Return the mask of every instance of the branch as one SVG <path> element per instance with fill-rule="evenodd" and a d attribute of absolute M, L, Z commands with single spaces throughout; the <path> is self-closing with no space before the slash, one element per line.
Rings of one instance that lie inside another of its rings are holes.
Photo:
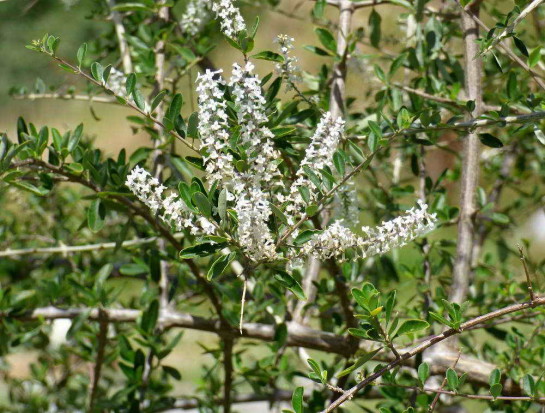
<path fill-rule="evenodd" d="M 175 328 L 183 328 L 213 333 L 224 339 L 240 337 L 268 342 L 275 341 L 276 328 L 274 325 L 255 323 L 243 323 L 241 335 L 236 328 L 224 329 L 219 320 L 205 318 L 171 310 L 161 311 L 158 322 L 166 329 Z M 502 317 L 515 312 L 545 305 L 545 297 L 537 297 L 533 303 L 515 304 L 473 319 L 463 324 L 459 331 L 447 330 L 440 335 L 428 337 L 411 349 L 400 349 L 401 358 L 393 361 L 394 365 L 387 365 L 388 370 L 383 369 L 378 377 L 398 365 L 413 366 L 412 357 L 432 345 L 458 333 L 489 327 L 491 321 L 498 319 L 507 322 L 514 321 L 517 317 Z M 132 323 L 137 321 L 142 311 L 135 309 L 103 309 L 101 314 L 98 309 L 80 308 L 62 309 L 50 306 L 35 309 L 24 313 L 14 314 L 7 312 L 0 312 L 0 318 L 24 321 L 38 321 L 60 319 L 73 319 L 83 313 L 88 314 L 88 320 L 99 321 L 106 319 L 110 322 L 123 322 Z M 300 347 L 348 357 L 353 353 L 348 338 L 332 333 L 305 327 L 293 322 L 287 322 L 288 331 L 286 345 L 292 347 Z M 485 361 L 462 355 L 458 364 L 458 370 L 462 373 L 468 373 L 468 380 L 479 385 L 488 385 L 489 374 L 496 366 Z M 430 364 L 433 374 L 443 374 L 452 363 L 453 359 L 450 354 L 435 352 L 427 360 Z M 373 349 L 368 341 L 360 341 L 360 348 L 367 353 Z M 504 389 L 509 394 L 521 394 L 517 386 Z M 387 355 L 382 360 L 387 362 L 394 359 Z"/>
<path fill-rule="evenodd" d="M 232 397 L 232 403 L 235 404 L 259 402 L 268 401 L 268 402 L 287 401 L 291 401 L 292 395 L 292 391 L 286 390 L 276 390 L 274 393 L 261 395 L 259 394 L 236 395 Z M 195 409 L 200 406 L 199 400 L 197 398 L 193 399 L 183 398 L 175 401 L 173 405 L 164 410 L 160 410 L 156 412 L 169 411 L 172 409 L 179 409 L 186 410 Z M 213 403 L 219 405 L 223 404 L 224 399 L 215 399 Z"/>
<path fill-rule="evenodd" d="M 388 132 L 383 134 L 383 138 L 394 138 L 398 136 L 414 135 L 420 133 L 428 133 L 446 130 L 460 130 L 485 127 L 497 124 L 523 124 L 545 119 L 545 111 L 537 111 L 526 114 L 518 115 L 513 115 L 495 118 L 474 118 L 469 120 L 456 122 L 449 124 L 445 124 L 427 127 L 413 127 L 393 132 Z M 352 137 L 350 139 L 365 140 L 369 137 L 366 135 L 360 135 Z"/>
<path fill-rule="evenodd" d="M 8 249 L 0 252 L 0 257 L 19 256 L 37 254 L 63 254 L 78 252 L 98 251 L 112 249 L 116 248 L 117 244 L 116 242 L 109 242 L 105 243 L 92 244 L 73 246 L 68 246 L 62 245 L 58 247 L 47 247 L 39 248 L 41 247 L 20 249 Z M 138 238 L 125 241 L 120 244 L 121 247 L 126 247 L 143 245 L 155 242 L 160 238 L 157 237 L 151 237 L 147 238 Z M 182 239 L 185 235 L 182 233 L 177 233 L 172 236 L 176 239 Z"/>
<path fill-rule="evenodd" d="M 536 297 L 534 301 L 515 304 L 496 310 L 468 321 L 462 324 L 459 329 L 449 328 L 442 333 L 432 337 L 402 354 L 400 359 L 394 360 L 359 383 L 344 393 L 340 398 L 325 409 L 323 413 L 332 411 L 354 396 L 359 391 L 389 371 L 411 358 L 429 348 L 451 337 L 459 334 L 477 325 L 482 324 L 505 315 L 535 307 L 545 305 L 545 297 Z"/>
<path fill-rule="evenodd" d="M 462 160 L 462 168 L 460 198 L 460 215 L 458 223 L 458 236 L 456 256 L 453 269 L 451 290 L 449 296 L 451 302 L 461 303 L 465 300 L 469 286 L 469 282 L 475 233 L 474 222 L 476 189 L 478 184 L 479 174 L 480 143 L 478 134 L 472 130 L 464 140 Z M 475 21 L 464 12 L 461 19 L 464 41 L 465 69 L 465 89 L 467 98 L 475 102 L 475 107 L 470 116 L 477 118 L 483 113 L 482 92 L 482 61 L 479 56 L 479 47 L 477 43 L 479 30 Z"/>
<path fill-rule="evenodd" d="M 125 101 L 126 105 L 133 109 L 154 123 L 162 128 L 166 127 L 160 120 L 154 117 L 151 113 L 147 113 L 133 103 L 121 96 L 116 95 L 113 91 L 104 84 L 96 80 L 92 77 L 78 68 L 72 65 L 63 59 L 45 51 L 41 51 L 55 60 L 71 69 L 76 75 L 81 75 L 90 82 L 102 88 L 109 94 L 121 98 Z M 193 151 L 199 153 L 198 149 L 193 146 L 190 142 L 185 139 L 173 130 L 167 132 Z"/>
<path fill-rule="evenodd" d="M 28 93 L 30 94 L 13 95 L 13 98 L 19 100 L 27 99 L 31 100 L 40 99 L 50 99 L 71 100 L 84 101 L 101 103 L 114 104 L 120 104 L 117 100 L 112 98 L 96 96 L 80 95 L 69 94 L 53 93 L 44 93 L 40 94 L 32 93 Z"/>
<path fill-rule="evenodd" d="M 125 29 L 122 21 L 122 17 L 119 12 L 112 9 L 116 6 L 115 0 L 107 0 L 111 11 L 111 16 L 114 26 L 119 45 L 120 53 L 121 59 L 122 57 L 123 70 L 125 74 L 129 74 L 133 72 L 133 68 L 131 59 L 130 52 L 127 41 L 125 37 Z"/>
<path fill-rule="evenodd" d="M 441 389 L 436 389 L 424 387 L 410 386 L 388 383 L 377 383 L 378 386 L 385 387 L 392 387 L 401 388 L 409 390 L 441 395 L 441 394 L 456 397 L 478 400 L 482 400 L 493 401 L 497 400 L 508 401 L 523 401 L 538 402 L 542 403 L 545 402 L 545 397 L 514 396 L 502 396 L 494 397 L 490 395 L 483 395 L 459 393 L 457 392 Z"/>

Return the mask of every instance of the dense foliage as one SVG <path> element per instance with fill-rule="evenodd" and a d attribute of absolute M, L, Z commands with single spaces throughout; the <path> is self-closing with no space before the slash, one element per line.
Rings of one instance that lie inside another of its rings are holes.
<path fill-rule="evenodd" d="M 116 136 L 89 137 L 83 124 L 63 131 L 19 117 L 14 135 L 2 134 L 0 142 L 0 284 L 0 372 L 8 392 L 0 401 L 3 411 L 164 411 L 175 407 L 227 412 L 246 401 L 262 401 L 266 409 L 289 408 L 296 413 L 326 411 L 426 412 L 436 410 L 515 412 L 539 411 L 545 403 L 545 320 L 540 286 L 545 260 L 528 239 L 520 239 L 520 226 L 542 205 L 545 170 L 543 34 L 540 0 L 510 2 L 398 0 L 382 1 L 316 0 L 302 7 L 277 1 L 188 0 L 152 1 L 80 0 L 93 3 L 92 19 L 110 21 L 111 29 L 73 51 L 63 49 L 55 34 L 31 41 L 27 48 L 87 83 L 83 90 L 38 81 L 33 88 L 12 87 L 15 98 L 92 100 L 93 104 L 122 105 L 134 111 L 127 119 L 135 132 L 149 134 L 149 145 L 109 157 L 99 144 Z M 274 13 L 314 28 L 313 45 L 302 45 L 297 38 L 260 29 L 260 19 Z M 28 376 L 13 376 L 10 355 L 25 354 L 32 360 Z M 213 62 L 218 49 L 234 57 L 233 65 L 222 69 Z M 271 47 L 255 51 L 257 38 Z M 191 93 L 179 93 L 189 79 Z"/>

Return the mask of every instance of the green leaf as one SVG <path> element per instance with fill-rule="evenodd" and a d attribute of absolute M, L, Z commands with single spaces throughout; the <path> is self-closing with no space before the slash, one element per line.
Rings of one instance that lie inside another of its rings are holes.
<path fill-rule="evenodd" d="M 537 47 L 531 52 L 528 58 L 528 66 L 530 67 L 534 67 L 538 64 L 541 59 L 541 47 Z"/>
<path fill-rule="evenodd" d="M 17 187 L 26 191 L 34 194 L 38 196 L 44 196 L 48 194 L 50 190 L 43 188 L 37 187 L 34 185 L 28 182 L 24 181 L 12 181 L 8 183 L 13 186 Z"/>
<path fill-rule="evenodd" d="M 307 242 L 319 231 L 315 230 L 305 230 L 300 233 L 294 240 L 294 245 L 298 246 L 303 244 Z"/>
<path fill-rule="evenodd" d="M 281 63 L 285 62 L 284 61 L 284 57 L 281 55 L 277 53 L 270 51 L 262 51 L 262 52 L 255 54 L 251 56 L 252 58 L 257 59 L 271 61 Z"/>
<path fill-rule="evenodd" d="M 167 93 L 167 90 L 162 90 L 154 97 L 151 103 L 151 107 L 150 111 L 152 111 L 156 109 L 162 101 Z"/>
<path fill-rule="evenodd" d="M 104 283 L 110 275 L 113 270 L 113 266 L 110 262 L 101 267 L 97 273 L 95 279 L 95 288 L 104 284 Z"/>
<path fill-rule="evenodd" d="M 219 217 L 223 220 L 225 220 L 227 215 L 227 190 L 225 187 L 220 193 L 218 199 L 218 208 L 217 206 Z"/>
<path fill-rule="evenodd" d="M 405 320 L 398 329 L 395 336 L 400 336 L 409 334 L 423 330 L 429 328 L 429 323 L 423 320 L 413 319 Z"/>
<path fill-rule="evenodd" d="M 67 146 L 68 151 L 71 153 L 75 150 L 79 143 L 83 133 L 83 125 L 81 122 L 76 128 L 70 137 Z"/>
<path fill-rule="evenodd" d="M 128 264 L 123 264 L 120 269 L 120 273 L 124 275 L 131 276 L 146 274 L 150 271 L 149 267 L 142 263 L 126 263 Z"/>
<path fill-rule="evenodd" d="M 514 43 L 517 48 L 521 53 L 523 55 L 528 58 L 529 56 L 528 50 L 527 49 L 523 41 L 516 37 L 513 37 Z"/>
<path fill-rule="evenodd" d="M 351 373 L 357 369 L 362 366 L 368 361 L 372 359 L 382 348 L 378 348 L 370 352 L 366 353 L 362 356 L 358 358 L 356 362 L 351 366 L 340 372 L 336 375 L 337 379 L 347 375 Z"/>
<path fill-rule="evenodd" d="M 523 377 L 522 382 L 522 387 L 525 393 L 529 396 L 534 397 L 536 388 L 535 383 L 535 379 L 529 374 L 527 374 Z"/>
<path fill-rule="evenodd" d="M 77 52 L 78 69 L 79 68 L 80 70 L 82 66 L 85 58 L 86 56 L 87 50 L 88 48 L 87 43 L 83 43 L 79 48 Z"/>
<path fill-rule="evenodd" d="M 181 380 L 182 377 L 179 371 L 176 369 L 172 367 L 164 365 L 161 366 L 161 367 L 166 374 L 172 377 L 176 380 L 178 381 Z"/>
<path fill-rule="evenodd" d="M 446 373 L 447 383 L 450 390 L 455 392 L 458 390 L 459 384 L 459 379 L 456 373 L 452 368 L 448 368 Z"/>
<path fill-rule="evenodd" d="M 104 226 L 104 219 L 106 214 L 106 210 L 100 199 L 96 199 L 92 201 L 90 206 L 87 211 L 87 215 L 88 225 L 92 232 L 97 232 L 101 230 Z"/>
<path fill-rule="evenodd" d="M 150 335 L 152 333 L 155 327 L 158 320 L 159 312 L 159 304 L 158 300 L 153 300 L 150 304 L 147 310 L 144 310 L 141 317 L 140 328 Z"/>
<path fill-rule="evenodd" d="M 292 406 L 293 408 L 295 413 L 303 413 L 303 400 L 304 388 L 302 387 L 297 387 L 293 393 L 292 398 Z"/>
<path fill-rule="evenodd" d="M 370 38 L 371 45 L 378 49 L 381 38 L 381 17 L 379 13 L 373 8 L 373 9 L 369 16 Z"/>
<path fill-rule="evenodd" d="M 431 312 L 429 312 L 430 317 L 431 317 L 440 323 L 449 327 L 452 327 L 452 323 L 442 316 L 434 312 L 429 311 Z"/>
<path fill-rule="evenodd" d="M 104 69 L 101 64 L 97 62 L 93 62 L 91 66 L 91 73 L 94 79 L 102 83 L 103 81 L 103 73 Z"/>
<path fill-rule="evenodd" d="M 188 120 L 187 131 L 187 136 L 191 138 L 196 139 L 198 138 L 198 114 L 197 112 L 193 112 L 190 116 Z"/>
<path fill-rule="evenodd" d="M 495 399 L 501 395 L 503 388 L 503 387 L 500 383 L 496 383 L 490 386 L 490 393 L 494 399 Z"/>
<path fill-rule="evenodd" d="M 317 19 L 321 19 L 323 17 L 326 4 L 327 4 L 327 0 L 316 0 L 315 4 L 312 11 L 313 17 Z"/>
<path fill-rule="evenodd" d="M 208 199 L 203 193 L 199 192 L 195 192 L 192 196 L 192 199 L 194 203 L 202 214 L 207 217 L 211 217 L 212 213 L 212 205 L 211 205 L 209 200 Z"/>
<path fill-rule="evenodd" d="M 146 110 L 145 109 L 145 100 L 140 90 L 136 89 L 134 89 L 132 93 L 132 96 L 134 100 L 137 107 L 142 111 Z"/>
<path fill-rule="evenodd" d="M 178 93 L 172 99 L 166 114 L 167 117 L 173 121 L 175 121 L 175 120 L 180 113 L 183 105 L 183 98 L 182 94 Z"/>
<path fill-rule="evenodd" d="M 316 377 L 314 378 L 309 375 L 313 380 L 316 379 L 320 381 L 324 384 L 325 384 L 324 376 L 320 367 L 317 362 L 312 359 L 307 359 L 307 362 L 313 371 Z"/>
<path fill-rule="evenodd" d="M 333 161 L 335 168 L 339 174 L 340 176 L 344 176 L 346 171 L 345 164 L 345 159 L 343 155 L 337 150 L 334 154 L 333 157 Z"/>
<path fill-rule="evenodd" d="M 125 82 L 125 86 L 127 95 L 132 95 L 133 91 L 135 90 L 136 84 L 136 79 L 137 81 L 136 74 L 134 73 L 132 73 L 128 75 Z"/>
<path fill-rule="evenodd" d="M 495 384 L 500 383 L 501 378 L 501 374 L 500 370 L 496 368 L 497 369 L 492 370 L 492 371 L 489 377 L 489 383 L 491 386 Z"/>
<path fill-rule="evenodd" d="M 493 148 L 500 148 L 504 146 L 501 140 L 500 140 L 496 137 L 488 133 L 482 133 L 484 134 L 479 134 L 479 138 L 482 144 Z"/>
<path fill-rule="evenodd" d="M 306 300 L 305 294 L 302 288 L 298 282 L 288 273 L 283 271 L 278 271 L 274 276 L 276 280 L 282 284 L 292 292 L 293 292 L 296 297 L 301 300 Z"/>
<path fill-rule="evenodd" d="M 183 249 L 180 253 L 180 259 L 190 259 L 198 257 L 203 257 L 211 255 L 228 245 L 225 243 L 219 243 L 205 242 Z"/>
<path fill-rule="evenodd" d="M 428 364 L 429 363 L 423 362 L 418 367 L 418 372 L 417 370 L 419 380 L 420 380 L 422 386 L 424 386 L 425 382 L 426 382 L 430 375 L 430 368 Z"/>
<path fill-rule="evenodd" d="M 211 265 L 207 273 L 207 280 L 211 280 L 221 275 L 230 264 L 237 254 L 233 252 L 229 254 L 221 256 Z"/>
<path fill-rule="evenodd" d="M 325 48 L 330 51 L 334 53 L 338 52 L 337 51 L 337 43 L 333 35 L 329 30 L 322 28 L 316 28 L 315 31 L 320 41 Z"/>

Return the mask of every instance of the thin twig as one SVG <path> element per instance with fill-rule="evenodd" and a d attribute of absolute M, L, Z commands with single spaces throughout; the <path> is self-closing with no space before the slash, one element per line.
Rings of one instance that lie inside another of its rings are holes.
<path fill-rule="evenodd" d="M 119 105 L 120 104 L 115 98 L 111 98 L 99 96 L 77 95 L 67 93 L 63 94 L 59 93 L 30 93 L 26 94 L 11 95 L 13 98 L 18 100 L 29 99 L 27 100 L 46 99 L 73 100 L 93 102 L 98 103 L 115 104 Z"/>
<path fill-rule="evenodd" d="M 116 95 L 113 91 L 104 84 L 96 80 L 92 77 L 63 59 L 50 53 L 43 51 L 46 54 L 55 60 L 71 69 L 74 74 L 82 76 L 90 82 L 102 88 L 110 94 L 125 100 L 125 104 L 150 120 L 155 124 L 162 128 L 166 128 L 162 121 L 141 109 L 135 104 L 121 96 Z M 167 133 L 177 139 L 190 149 L 197 153 L 199 153 L 198 149 L 176 132 L 172 130 Z"/>
<path fill-rule="evenodd" d="M 490 45 L 485 51 L 485 53 L 494 47 L 494 46 L 514 32 L 514 30 L 518 24 L 522 22 L 526 17 L 530 13 L 545 1 L 545 0 L 534 0 L 523 9 L 513 22 L 513 23 L 508 26 L 496 37 L 495 37 Z"/>
<path fill-rule="evenodd" d="M 531 277 L 529 273 L 526 261 L 526 258 L 524 254 L 523 249 L 521 245 L 517 245 L 520 255 L 520 259 L 523 265 L 524 271 L 526 277 L 527 287 L 530 298 L 532 302 L 535 300 L 535 296 L 533 290 Z"/>
<path fill-rule="evenodd" d="M 433 412 L 436 406 L 439 399 L 440 393 L 444 388 L 447 382 L 447 377 L 445 377 L 442 382 L 440 387 L 433 400 L 429 407 L 428 412 L 431 413 Z M 461 354 L 461 350 L 459 350 L 458 355 L 451 368 L 454 370 L 460 358 Z"/>

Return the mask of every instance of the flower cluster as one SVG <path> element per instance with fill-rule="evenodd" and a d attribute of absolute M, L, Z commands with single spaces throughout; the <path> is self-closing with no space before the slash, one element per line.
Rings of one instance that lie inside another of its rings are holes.
<path fill-rule="evenodd" d="M 203 24 L 207 21 L 210 14 L 210 0 L 191 0 L 187 5 L 186 9 L 180 19 L 179 24 L 182 31 L 191 36 L 198 34 Z"/>
<path fill-rule="evenodd" d="M 255 262 L 276 260 L 280 257 L 276 249 L 275 238 L 269 227 L 273 208 L 273 199 L 280 200 L 289 226 L 295 224 L 301 217 L 307 206 L 319 203 L 320 190 L 312 175 L 320 176 L 320 171 L 333 168 L 333 156 L 342 138 L 345 122 L 341 119 L 334 119 L 329 112 L 323 115 L 313 135 L 291 185 L 286 188 L 278 166 L 282 157 L 274 145 L 274 135 L 268 126 L 267 101 L 262 91 L 260 78 L 253 73 L 254 65 L 248 62 L 243 66 L 234 64 L 231 78 L 227 81 L 221 77 L 221 71 L 207 71 L 197 77 L 199 129 L 201 149 L 209 183 L 227 191 L 226 198 L 237 215 L 238 226 L 236 239 L 247 257 Z M 299 252 L 289 253 L 285 258 L 293 259 L 314 255 L 323 259 L 334 258 L 345 259 L 347 253 L 356 259 L 384 253 L 393 248 L 401 246 L 432 229 L 436 220 L 435 215 L 427 213 L 427 205 L 421 203 L 406 214 L 373 228 L 362 227 L 363 235 L 356 234 L 349 228 L 358 223 L 357 195 L 349 182 L 338 188 L 334 202 L 335 221 L 304 244 Z M 127 186 L 158 216 L 176 230 L 186 229 L 195 234 L 214 234 L 217 226 L 215 222 L 198 216 L 175 194 L 166 195 L 167 189 L 142 168 L 136 167 L 127 178 Z M 290 231 L 290 240 L 297 235 L 297 231 Z M 232 105 L 227 101 L 226 96 L 233 96 Z"/>
<path fill-rule="evenodd" d="M 238 122 L 240 126 L 240 139 L 239 143 L 244 149 L 248 158 L 248 169 L 247 174 L 256 184 L 267 185 L 272 182 L 278 175 L 277 163 L 281 155 L 274 149 L 273 140 L 274 135 L 266 125 L 268 118 L 265 111 L 266 101 L 261 90 L 260 80 L 256 75 L 252 75 L 255 66 L 249 62 L 243 68 L 234 63 L 233 73 L 230 83 L 235 103 L 238 108 Z"/>
<path fill-rule="evenodd" d="M 275 41 L 279 46 L 280 51 L 284 59 L 283 63 L 276 63 L 276 69 L 277 73 L 287 80 L 286 91 L 290 91 L 295 86 L 293 85 L 302 81 L 301 74 L 301 69 L 297 66 L 298 60 L 296 57 L 290 56 L 289 53 L 294 47 L 293 45 L 294 39 L 286 35 L 278 35 Z"/>
<path fill-rule="evenodd" d="M 166 187 L 161 184 L 158 179 L 154 177 L 141 167 L 136 166 L 127 177 L 126 182 L 127 187 L 145 204 L 147 205 L 154 214 L 158 214 L 162 220 L 177 231 L 184 229 L 188 230 L 194 235 L 199 233 L 210 234 L 214 233 L 215 227 L 210 221 L 203 217 L 197 217 L 189 210 L 175 193 L 165 196 Z"/>
<path fill-rule="evenodd" d="M 211 7 L 213 12 L 215 12 L 216 18 L 220 20 L 221 31 L 227 36 L 231 38 L 235 37 L 240 32 L 247 28 L 238 8 L 234 6 L 232 0 L 211 0 Z"/>
<path fill-rule="evenodd" d="M 336 221 L 322 232 L 316 235 L 304 245 L 303 252 L 317 256 L 323 259 L 331 258 L 346 259 L 346 251 L 353 251 L 356 258 L 364 258 L 384 254 L 394 248 L 400 247 L 432 230 L 435 226 L 437 219 L 435 214 L 430 214 L 427 210 L 428 206 L 419 199 L 418 208 L 414 207 L 405 214 L 389 221 L 385 221 L 379 226 L 374 228 L 362 227 L 364 236 L 359 236 L 343 225 L 343 221 Z"/>
<path fill-rule="evenodd" d="M 273 238 L 267 225 L 271 212 L 269 190 L 278 176 L 278 165 L 279 154 L 274 148 L 272 139 L 274 135 L 265 124 L 268 120 L 265 110 L 266 101 L 262 93 L 259 78 L 252 74 L 254 67 L 250 62 L 243 67 L 235 64 L 228 85 L 231 89 L 237 112 L 237 122 L 240 130 L 237 148 L 243 152 L 244 165 L 235 170 L 233 156 L 229 151 L 228 116 L 222 90 L 226 83 L 217 72 L 208 71 L 203 75 L 199 76 L 197 89 L 199 96 L 199 130 L 205 155 L 203 161 L 211 180 L 218 183 L 229 191 L 229 200 L 235 200 L 235 209 L 239 221 L 238 232 L 239 242 L 249 256 L 256 260 L 267 259 L 271 260 L 277 258 Z"/>
<path fill-rule="evenodd" d="M 307 175 L 304 167 L 310 168 L 312 172 L 317 172 L 327 166 L 332 168 L 333 164 L 332 159 L 335 151 L 341 138 L 344 127 L 344 121 L 339 118 L 334 120 L 328 111 L 323 116 L 306 150 L 305 155 L 296 174 L 297 178 L 295 182 L 291 185 L 290 193 L 287 199 L 286 213 L 290 224 L 294 224 L 296 220 L 304 211 L 307 204 L 301 192 L 301 188 L 305 188 L 309 189 L 309 198 L 308 203 L 311 204 L 318 198 L 319 190 Z"/>
<path fill-rule="evenodd" d="M 221 88 L 224 84 L 224 82 L 219 75 L 221 71 L 212 72 L 214 71 L 207 70 L 204 74 L 199 74 L 197 80 L 197 88 L 199 111 L 199 123 L 198 128 L 201 139 L 201 150 L 204 151 L 203 159 L 208 175 L 212 182 L 218 181 L 225 185 L 229 185 L 235 174 L 233 163 L 233 158 L 232 154 L 228 152 L 229 141 L 228 124 L 228 116 L 226 110 L 226 105 Z"/>

